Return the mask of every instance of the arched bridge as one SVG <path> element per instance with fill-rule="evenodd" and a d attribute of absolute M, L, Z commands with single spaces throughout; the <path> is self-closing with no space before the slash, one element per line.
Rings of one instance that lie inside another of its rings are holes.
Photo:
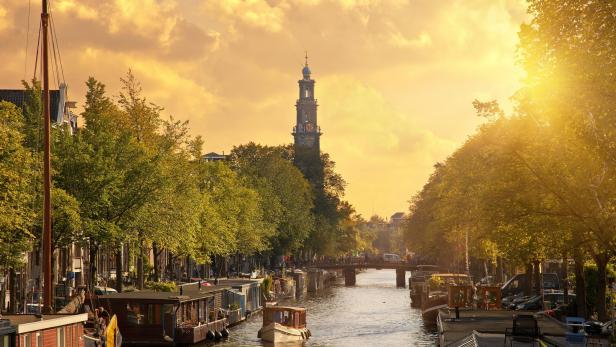
<path fill-rule="evenodd" d="M 396 270 L 396 285 L 401 288 L 406 287 L 405 277 L 406 271 L 413 271 L 418 269 L 418 265 L 405 262 L 366 261 L 343 262 L 330 262 L 314 264 L 312 267 L 327 270 L 342 270 L 345 278 L 345 286 L 353 286 L 356 282 L 356 271 L 359 269 L 392 269 Z"/>

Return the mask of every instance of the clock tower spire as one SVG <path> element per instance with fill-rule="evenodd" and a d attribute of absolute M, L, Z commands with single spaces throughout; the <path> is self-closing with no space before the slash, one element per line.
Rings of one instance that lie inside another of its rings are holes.
<path fill-rule="evenodd" d="M 314 96 L 314 90 L 315 82 L 311 77 L 311 71 L 308 65 L 308 56 L 306 52 L 304 68 L 302 70 L 302 79 L 298 80 L 299 88 L 299 97 L 296 102 L 296 124 L 293 128 L 294 144 L 294 163 L 302 172 L 314 188 L 318 190 L 323 188 L 323 180 L 324 174 L 321 161 L 320 142 L 321 131 L 317 121 L 317 101 Z"/>
<path fill-rule="evenodd" d="M 315 82 L 311 77 L 311 71 L 308 65 L 308 56 L 306 52 L 305 60 L 305 64 L 302 70 L 302 74 L 303 78 L 298 81 L 299 87 L 299 97 L 296 102 L 296 124 L 293 129 L 294 145 L 297 153 L 298 150 L 312 152 L 320 154 L 320 137 L 321 133 L 317 121 L 317 101 L 314 96 L 314 88 Z"/>

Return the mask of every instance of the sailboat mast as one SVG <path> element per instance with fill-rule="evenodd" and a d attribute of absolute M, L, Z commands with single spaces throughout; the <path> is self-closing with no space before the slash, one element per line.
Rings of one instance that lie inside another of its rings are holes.
<path fill-rule="evenodd" d="M 52 250 L 51 240 L 52 236 L 51 223 L 51 189 L 50 136 L 50 105 L 48 43 L 48 27 L 49 23 L 48 4 L 48 0 L 42 0 L 42 9 L 41 18 L 43 42 L 42 53 L 43 83 L 43 98 L 44 146 L 44 175 L 43 179 L 44 183 L 44 208 L 43 231 L 43 272 L 44 276 L 43 291 L 43 313 L 51 313 L 53 309 L 52 306 L 52 274 L 51 270 Z"/>

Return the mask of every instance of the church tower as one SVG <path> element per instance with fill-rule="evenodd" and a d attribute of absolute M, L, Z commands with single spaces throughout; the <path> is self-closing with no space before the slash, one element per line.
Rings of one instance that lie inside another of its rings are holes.
<path fill-rule="evenodd" d="M 296 151 L 307 152 L 320 153 L 320 137 L 321 133 L 317 121 L 317 101 L 314 97 L 314 88 L 315 82 L 311 77 L 311 71 L 308 65 L 308 58 L 306 54 L 306 60 L 305 65 L 302 71 L 303 78 L 298 81 L 299 87 L 299 97 L 296 103 L 296 124 L 293 129 L 294 143 Z"/>
<path fill-rule="evenodd" d="M 314 88 L 315 82 L 311 77 L 311 71 L 308 65 L 308 57 L 306 53 L 306 61 L 302 71 L 303 78 L 298 81 L 299 87 L 299 97 L 296 102 L 296 124 L 293 129 L 294 143 L 294 163 L 313 186 L 318 189 L 322 189 L 323 185 L 323 178 L 324 174 L 320 154 L 320 140 L 321 132 L 317 122 L 317 101 L 314 96 Z"/>

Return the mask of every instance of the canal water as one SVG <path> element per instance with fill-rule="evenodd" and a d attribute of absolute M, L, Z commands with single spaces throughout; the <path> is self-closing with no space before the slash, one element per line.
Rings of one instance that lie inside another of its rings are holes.
<path fill-rule="evenodd" d="M 326 289 L 322 292 L 314 295 L 309 294 L 301 300 L 281 303 L 307 308 L 307 324 L 312 333 L 311 338 L 302 346 L 311 347 L 410 346 L 435 346 L 436 334 L 424 327 L 419 309 L 411 308 L 408 289 L 395 288 L 395 270 L 368 270 L 358 274 L 355 287 L 345 287 L 343 282 Z M 227 341 L 216 345 L 225 347 L 254 346 L 265 346 L 257 337 L 257 333 L 261 326 L 262 316 L 257 314 L 244 323 L 231 329 L 231 335 Z"/>

